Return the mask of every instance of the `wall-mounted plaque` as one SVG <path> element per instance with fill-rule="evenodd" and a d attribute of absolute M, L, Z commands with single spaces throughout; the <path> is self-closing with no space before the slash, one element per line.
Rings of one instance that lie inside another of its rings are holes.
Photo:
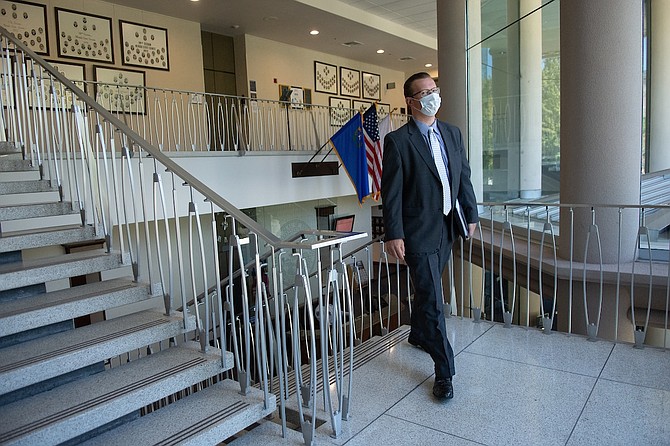
<path fill-rule="evenodd" d="M 96 88 L 95 95 L 96 101 L 111 112 L 136 113 L 144 114 L 146 109 L 145 87 L 145 73 L 141 71 L 127 70 L 105 67 L 95 67 Z"/>
<path fill-rule="evenodd" d="M 41 75 L 41 79 L 38 79 L 38 87 L 34 88 L 30 86 L 28 99 L 31 106 L 36 104 L 47 108 L 63 108 L 70 111 L 72 106 L 72 96 L 64 86 L 58 82 L 54 84 L 54 88 L 52 91 L 50 76 L 47 71 L 40 71 L 36 73 L 36 77 Z M 48 61 L 56 70 L 70 80 L 79 88 L 86 91 L 84 82 L 85 78 L 85 64 L 66 63 L 61 61 Z M 38 104 L 34 92 L 39 89 L 41 92 Z M 30 77 L 27 81 L 32 84 L 34 78 Z"/>
<path fill-rule="evenodd" d="M 112 37 L 111 19 L 103 17 L 64 9 L 56 8 L 56 15 L 58 50 L 58 55 L 62 57 L 91 60 L 100 62 L 113 63 L 114 59 Z"/>
<path fill-rule="evenodd" d="M 48 39 L 46 15 L 46 6 L 22 1 L 12 1 L 0 0 L 0 25 L 6 29 L 25 44 L 29 48 L 39 54 L 48 54 Z"/>
<path fill-rule="evenodd" d="M 120 21 L 122 53 L 122 61 L 124 65 L 169 70 L 169 58 L 167 34 L 167 29 L 155 27 L 123 21 Z"/>
<path fill-rule="evenodd" d="M 316 92 L 328 93 L 336 95 L 338 94 L 338 82 L 337 67 L 333 65 L 316 61 L 314 63 L 314 83 Z"/>
<path fill-rule="evenodd" d="M 359 98 L 361 96 L 360 79 L 360 71 L 342 67 L 340 67 L 340 95 Z"/>
<path fill-rule="evenodd" d="M 351 100 L 349 99 L 334 97 L 329 97 L 330 115 L 330 122 L 331 126 L 342 126 L 348 122 L 352 118 L 351 104 Z"/>
<path fill-rule="evenodd" d="M 362 97 L 365 99 L 381 100 L 381 79 L 380 75 L 371 73 L 363 72 L 362 75 L 362 88 L 363 92 Z"/>
<path fill-rule="evenodd" d="M 354 99 L 352 102 L 352 108 L 356 111 L 361 111 L 365 112 L 370 106 L 372 103 L 368 101 L 356 100 Z"/>

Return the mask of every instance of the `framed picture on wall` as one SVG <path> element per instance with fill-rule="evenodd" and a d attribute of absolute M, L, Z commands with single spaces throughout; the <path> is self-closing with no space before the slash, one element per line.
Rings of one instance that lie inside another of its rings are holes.
<path fill-rule="evenodd" d="M 300 109 L 304 108 L 304 91 L 302 87 L 291 86 L 290 89 L 291 89 L 290 100 L 291 108 Z"/>
<path fill-rule="evenodd" d="M 390 112 L 390 104 L 382 103 L 377 103 L 377 109 L 378 117 L 381 119 L 387 116 Z"/>
<path fill-rule="evenodd" d="M 364 112 L 369 108 L 372 103 L 368 101 L 357 100 L 353 100 L 352 103 L 352 108 L 356 111 L 360 111 Z"/>
<path fill-rule="evenodd" d="M 381 79 L 380 75 L 371 73 L 363 72 L 362 75 L 362 90 L 363 92 L 362 97 L 365 99 L 381 100 Z"/>
<path fill-rule="evenodd" d="M 55 8 L 56 14 L 58 53 L 60 57 L 83 59 L 108 63 L 114 63 L 111 19 L 104 17 L 59 8 Z"/>
<path fill-rule="evenodd" d="M 342 126 L 347 123 L 352 116 L 351 103 L 350 99 L 335 97 L 329 97 L 330 115 L 330 122 L 331 126 Z"/>
<path fill-rule="evenodd" d="M 279 100 L 285 102 L 290 103 L 291 108 L 304 108 L 309 109 L 312 103 L 312 90 L 308 88 L 284 85 L 280 84 L 279 87 Z"/>
<path fill-rule="evenodd" d="M 338 79 L 337 66 L 317 61 L 314 61 L 314 86 L 316 92 L 328 93 L 336 95 L 338 94 Z"/>
<path fill-rule="evenodd" d="M 291 92 L 291 87 L 288 85 L 279 84 L 279 101 L 288 102 L 290 102 Z"/>
<path fill-rule="evenodd" d="M 21 41 L 25 45 L 36 53 L 40 54 L 49 55 L 48 40 L 46 6 L 44 5 L 21 1 L 14 1 L 0 0 L 0 25 L 6 29 Z"/>
<path fill-rule="evenodd" d="M 120 20 L 122 55 L 122 63 L 125 65 L 166 70 L 169 70 L 169 58 L 167 33 L 167 29 L 134 23 Z"/>
<path fill-rule="evenodd" d="M 359 98 L 361 96 L 360 79 L 360 71 L 342 67 L 340 67 L 340 95 Z"/>
<path fill-rule="evenodd" d="M 95 66 L 94 69 L 96 84 L 95 98 L 97 102 L 111 112 L 145 114 L 146 109 L 145 84 L 145 72 L 141 71 Z"/>
<path fill-rule="evenodd" d="M 38 86 L 34 88 L 32 86 L 33 79 L 29 78 L 28 82 L 31 84 L 29 91 L 28 99 L 30 106 L 35 105 L 38 98 L 36 98 L 34 92 L 39 89 L 41 92 L 38 105 L 50 108 L 56 107 L 70 111 L 72 106 L 72 95 L 57 87 L 52 91 L 49 79 L 50 77 L 47 72 L 41 71 L 44 82 L 40 82 Z M 52 60 L 47 61 L 63 75 L 75 84 L 76 86 L 85 91 L 85 64 L 67 63 L 61 61 Z"/>

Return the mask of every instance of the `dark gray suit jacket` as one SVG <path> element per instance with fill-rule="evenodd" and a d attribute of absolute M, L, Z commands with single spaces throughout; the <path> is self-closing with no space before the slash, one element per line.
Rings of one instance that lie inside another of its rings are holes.
<path fill-rule="evenodd" d="M 386 135 L 384 145 L 382 179 L 382 197 L 386 240 L 404 239 L 406 253 L 418 253 L 435 252 L 439 246 L 442 228 L 442 191 L 440 179 L 430 149 L 415 122 L 412 120 L 399 129 Z M 461 132 L 457 127 L 438 120 L 438 127 L 447 151 L 449 176 L 451 184 L 452 210 L 458 197 L 465 219 L 469 223 L 478 222 L 478 215 L 475 195 L 470 179 L 470 167 L 465 154 Z M 452 222 L 453 239 L 456 237 L 455 226 L 456 222 Z"/>

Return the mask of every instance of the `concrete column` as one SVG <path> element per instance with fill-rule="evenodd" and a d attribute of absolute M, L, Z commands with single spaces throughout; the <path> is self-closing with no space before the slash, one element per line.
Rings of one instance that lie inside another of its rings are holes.
<path fill-rule="evenodd" d="M 521 199 L 534 199 L 541 196 L 542 184 L 542 12 L 539 10 L 531 15 L 521 20 L 519 44 L 520 48 L 520 130 L 519 190 Z M 540 7 L 543 0 L 521 0 L 519 13 L 521 17 Z"/>
<path fill-rule="evenodd" d="M 476 137 L 474 141 L 469 140 L 468 111 L 468 102 L 467 61 L 466 4 L 464 0 L 455 1 L 437 1 L 438 43 L 438 71 L 439 85 L 441 89 L 442 105 L 438 114 L 439 118 L 459 127 L 469 154 L 469 160 L 472 172 L 471 177 L 478 201 L 482 201 L 482 156 L 481 133 L 481 86 L 477 87 L 470 86 L 470 91 L 480 98 L 478 102 L 480 111 L 478 117 L 479 126 L 474 129 Z M 481 58 L 472 58 L 472 64 L 481 63 Z M 481 27 L 481 20 L 477 19 L 477 27 Z M 478 0 L 471 3 L 480 3 Z M 481 74 L 478 78 L 481 83 Z"/>
<path fill-rule="evenodd" d="M 520 169 L 520 33 L 519 24 L 511 25 L 505 32 L 507 41 L 506 56 L 507 67 L 505 73 L 507 87 L 506 94 L 506 116 L 508 137 L 505 149 L 506 153 L 506 162 L 500 164 L 506 165 L 507 173 L 507 197 L 513 199 L 519 196 L 521 174 Z M 507 0 L 507 23 L 515 23 L 519 18 L 519 0 Z"/>
<path fill-rule="evenodd" d="M 467 55 L 468 71 L 468 102 L 469 114 L 467 118 L 469 140 L 467 144 L 469 151 L 469 162 L 472 170 L 471 179 L 477 199 L 483 202 L 483 115 L 482 92 L 482 49 L 480 44 L 481 38 L 481 0 L 471 0 L 467 2 L 468 43 L 467 48 L 469 48 Z"/>
<path fill-rule="evenodd" d="M 649 28 L 650 46 L 650 70 L 648 74 L 650 78 L 649 97 L 648 101 L 649 107 L 647 116 L 649 128 L 649 172 L 654 172 L 670 168 L 670 26 L 670 0 L 651 0 L 651 24 Z"/>
<path fill-rule="evenodd" d="M 437 117 L 459 127 L 462 131 L 464 140 L 468 141 L 467 126 L 467 81 L 466 58 L 466 2 L 462 0 L 456 1 L 437 1 L 438 43 L 438 70 L 439 83 L 441 90 L 442 104 Z"/>
<path fill-rule="evenodd" d="M 560 5 L 561 59 L 561 155 L 560 194 L 562 203 L 607 204 L 638 204 L 640 191 L 642 92 L 642 2 L 627 0 L 562 0 Z M 604 263 L 615 263 L 617 259 L 618 235 L 618 210 L 597 208 L 596 223 L 599 227 Z M 638 225 L 638 212 L 632 211 L 623 213 L 622 238 L 622 261 L 632 261 Z M 575 259 L 582 260 L 591 219 L 590 209 L 575 211 Z M 570 214 L 564 210 L 560 219 L 560 256 L 567 259 L 569 252 Z M 596 262 L 598 258 L 596 245 L 591 242 L 587 261 Z"/>

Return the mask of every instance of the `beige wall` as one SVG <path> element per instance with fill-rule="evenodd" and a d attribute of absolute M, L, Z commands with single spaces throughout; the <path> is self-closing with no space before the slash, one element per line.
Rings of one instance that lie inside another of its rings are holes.
<path fill-rule="evenodd" d="M 312 102 L 317 105 L 328 105 L 329 94 L 314 92 L 314 60 L 318 61 L 357 70 L 364 71 L 381 75 L 382 94 L 380 102 L 391 104 L 391 108 L 404 106 L 402 87 L 405 77 L 405 73 L 387 69 L 371 64 L 352 60 L 276 42 L 258 37 L 247 35 L 245 39 L 247 80 L 256 80 L 258 97 L 266 99 L 279 99 L 279 84 L 308 88 L 312 89 Z M 386 83 L 395 82 L 395 89 L 387 90 Z M 247 94 L 240 90 L 239 94 Z"/>
<path fill-rule="evenodd" d="M 82 63 L 86 65 L 86 80 L 94 80 L 93 65 L 116 67 L 142 71 L 146 72 L 146 86 L 195 91 L 204 91 L 204 83 L 200 27 L 199 23 L 188 21 L 96 0 L 49 0 L 45 1 L 33 0 L 47 6 L 47 17 L 49 40 L 49 55 L 46 59 L 75 63 Z M 81 59 L 59 58 L 56 34 L 55 7 L 112 18 L 112 29 L 114 60 L 114 65 Z M 119 20 L 123 20 L 167 29 L 170 71 L 122 65 Z"/>

